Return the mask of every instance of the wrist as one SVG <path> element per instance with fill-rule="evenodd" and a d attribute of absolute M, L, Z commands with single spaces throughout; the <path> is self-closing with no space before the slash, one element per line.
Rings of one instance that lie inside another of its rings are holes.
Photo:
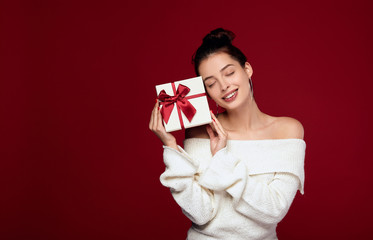
<path fill-rule="evenodd" d="M 178 147 L 176 141 L 171 141 L 169 142 L 165 142 L 164 145 L 168 147 L 173 148 L 177 150 L 178 150 Z"/>

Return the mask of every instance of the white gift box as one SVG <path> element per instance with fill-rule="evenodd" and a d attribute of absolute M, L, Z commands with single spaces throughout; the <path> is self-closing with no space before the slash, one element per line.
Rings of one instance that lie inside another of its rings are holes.
<path fill-rule="evenodd" d="M 169 102 L 169 108 L 172 108 L 172 111 L 167 122 L 163 119 L 164 126 L 167 132 L 170 132 L 183 129 L 184 128 L 189 128 L 198 126 L 210 123 L 212 120 L 203 82 L 202 77 L 197 77 L 165 84 L 157 85 L 156 88 L 157 96 L 160 97 L 161 90 L 165 90 L 161 95 L 168 94 L 171 98 L 176 96 L 182 89 L 189 93 L 184 96 L 178 97 L 183 103 L 189 105 L 189 102 L 195 109 L 196 111 L 192 118 L 190 122 L 186 114 L 190 117 L 191 115 L 187 110 L 185 114 L 182 109 L 178 104 L 176 100 Z M 160 101 L 161 108 L 166 107 L 165 102 Z M 185 87 L 189 88 L 190 91 L 188 92 Z"/>

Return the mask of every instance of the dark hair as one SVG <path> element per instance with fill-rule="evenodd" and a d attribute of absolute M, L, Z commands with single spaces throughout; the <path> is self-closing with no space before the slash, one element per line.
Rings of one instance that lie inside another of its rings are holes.
<path fill-rule="evenodd" d="M 243 68 L 247 60 L 246 56 L 236 47 L 231 43 L 235 37 L 234 33 L 228 30 L 221 28 L 217 28 L 205 36 L 201 45 L 194 54 L 192 60 L 195 70 L 196 75 L 198 76 L 200 75 L 198 70 L 200 63 L 211 55 L 215 53 L 222 52 L 226 53 L 239 62 Z"/>

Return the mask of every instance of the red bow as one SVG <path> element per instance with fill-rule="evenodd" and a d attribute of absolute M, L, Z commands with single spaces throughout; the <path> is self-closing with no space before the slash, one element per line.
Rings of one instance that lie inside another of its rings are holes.
<path fill-rule="evenodd" d="M 174 107 L 174 103 L 176 103 L 177 108 L 181 110 L 190 122 L 192 120 L 196 112 L 196 110 L 190 102 L 184 97 L 191 91 L 188 87 L 181 84 L 180 83 L 175 94 L 175 88 L 173 85 L 174 94 L 176 95 L 172 96 L 170 96 L 164 91 L 166 90 L 162 90 L 158 96 L 158 98 L 163 106 L 160 111 L 165 122 L 168 123 L 169 118 Z M 181 114 L 179 111 L 179 117 L 181 121 Z"/>

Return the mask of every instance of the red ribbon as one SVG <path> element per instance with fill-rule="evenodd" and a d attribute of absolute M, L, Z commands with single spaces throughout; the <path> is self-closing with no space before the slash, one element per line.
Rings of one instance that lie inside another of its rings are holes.
<path fill-rule="evenodd" d="M 158 98 L 163 106 L 160 111 L 165 122 L 167 124 L 175 104 L 176 102 L 176 105 L 182 129 L 184 127 L 181 115 L 181 110 L 190 122 L 196 113 L 196 109 L 193 106 L 187 99 L 194 98 L 203 96 L 207 95 L 205 93 L 199 94 L 194 95 L 186 97 L 186 96 L 190 91 L 189 87 L 179 84 L 177 90 L 174 83 L 171 83 L 173 88 L 174 96 L 169 95 L 163 90 L 159 93 Z"/>

